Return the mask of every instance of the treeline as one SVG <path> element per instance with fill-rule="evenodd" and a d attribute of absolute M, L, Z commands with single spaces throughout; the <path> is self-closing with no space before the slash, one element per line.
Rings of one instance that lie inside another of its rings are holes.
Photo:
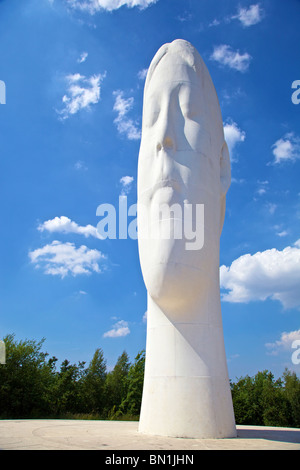
<path fill-rule="evenodd" d="M 268 371 L 259 372 L 253 377 L 248 376 L 241 378 L 235 383 L 231 383 L 231 390 L 232 394 L 234 411 L 237 424 L 242 424 L 290 427 L 300 427 L 300 380 L 295 373 L 285 369 L 283 376 L 275 380 L 273 374 Z"/>
<path fill-rule="evenodd" d="M 140 410 L 143 386 L 145 355 L 143 350 L 136 357 L 134 363 L 130 363 L 128 354 L 124 351 L 118 359 L 114 369 L 108 372 L 102 349 L 98 348 L 88 366 L 84 361 L 73 365 L 67 360 L 63 361 L 57 370 L 57 357 L 49 358 L 47 353 L 41 351 L 45 338 L 39 342 L 32 340 L 16 341 L 14 335 L 7 335 L 3 340 L 5 344 L 6 354 L 6 365 L 0 365 L 0 418 L 52 418 L 115 419 L 138 419 Z"/>
<path fill-rule="evenodd" d="M 89 364 L 82 362 L 73 365 L 67 360 L 63 361 L 58 369 L 56 356 L 49 358 L 47 353 L 42 351 L 44 340 L 38 342 L 34 340 L 16 341 L 14 335 L 9 335 L 3 338 L 6 348 L 6 365 L 0 365 L 0 418 L 67 418 L 96 419 L 138 419 L 141 404 L 144 374 L 145 356 L 144 351 L 139 352 L 132 364 L 125 350 L 120 356 L 113 370 L 108 372 L 102 349 L 98 348 Z M 295 373 L 286 369 L 281 377 L 275 380 L 274 375 L 268 371 L 259 372 L 253 377 L 245 376 L 231 383 L 231 388 L 234 410 L 237 424 L 300 427 L 300 380 Z"/>

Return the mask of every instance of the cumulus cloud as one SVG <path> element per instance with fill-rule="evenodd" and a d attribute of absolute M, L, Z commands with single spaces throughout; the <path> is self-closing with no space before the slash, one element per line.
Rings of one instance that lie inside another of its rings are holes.
<path fill-rule="evenodd" d="M 287 236 L 289 232 L 285 230 L 278 232 L 275 234 L 280 237 L 284 237 Z"/>
<path fill-rule="evenodd" d="M 270 351 L 269 354 L 272 355 L 278 355 L 280 352 L 285 351 L 292 351 L 293 346 L 293 342 L 297 340 L 299 341 L 300 339 L 300 329 L 294 331 L 288 332 L 284 332 L 281 334 L 280 339 L 272 343 L 267 343 L 265 344 L 266 348 Z"/>
<path fill-rule="evenodd" d="M 125 320 L 120 320 L 114 324 L 112 329 L 108 331 L 103 334 L 103 337 L 108 337 L 112 338 L 121 337 L 128 336 L 126 335 L 130 334 L 130 330 L 128 326 L 128 322 L 124 321 Z"/>
<path fill-rule="evenodd" d="M 52 233 L 56 232 L 61 233 L 74 233 L 78 234 L 83 235 L 87 237 L 91 236 L 100 239 L 102 239 L 101 235 L 97 232 L 97 228 L 89 224 L 85 226 L 81 226 L 64 215 L 60 217 L 56 217 L 52 219 L 48 220 L 44 222 L 38 226 L 38 230 L 42 232 L 45 231 Z"/>
<path fill-rule="evenodd" d="M 237 15 L 232 16 L 232 19 L 237 19 L 241 22 L 244 27 L 248 27 L 256 24 L 260 22 L 263 18 L 263 11 L 259 4 L 254 4 L 247 8 L 240 8 L 237 14 Z"/>
<path fill-rule="evenodd" d="M 245 72 L 248 68 L 252 58 L 246 51 L 243 55 L 238 51 L 234 51 L 229 45 L 223 44 L 224 45 L 215 46 L 213 52 L 210 57 L 210 59 L 215 61 L 222 65 L 224 65 L 241 72 Z"/>
<path fill-rule="evenodd" d="M 86 171 L 88 168 L 83 161 L 79 160 L 76 162 L 75 162 L 74 166 L 75 170 L 80 171 Z"/>
<path fill-rule="evenodd" d="M 77 61 L 78 63 L 82 63 L 85 62 L 88 56 L 88 53 L 87 52 L 83 52 L 80 56 Z"/>
<path fill-rule="evenodd" d="M 208 27 L 212 27 L 219 26 L 221 23 L 221 21 L 215 18 L 212 22 L 209 23 Z"/>
<path fill-rule="evenodd" d="M 256 194 L 260 195 L 259 196 L 263 195 L 267 192 L 269 183 L 267 180 L 263 181 L 258 180 L 260 181 L 256 182 L 258 183 L 258 187 L 256 191 Z"/>
<path fill-rule="evenodd" d="M 113 110 L 118 113 L 118 114 L 114 121 L 120 134 L 125 134 L 129 140 L 136 140 L 140 139 L 141 135 L 141 131 L 133 121 L 127 117 L 128 112 L 132 109 L 134 101 L 133 97 L 126 99 L 123 97 L 124 93 L 119 90 L 113 92 L 115 99 Z"/>
<path fill-rule="evenodd" d="M 244 141 L 246 136 L 245 132 L 240 129 L 236 123 L 230 120 L 224 124 L 224 133 L 225 139 L 227 143 L 231 159 L 231 161 L 236 161 L 234 155 L 234 150 L 237 144 Z"/>
<path fill-rule="evenodd" d="M 247 8 L 239 7 L 237 14 L 226 16 L 221 19 L 216 18 L 207 26 L 212 27 L 218 26 L 223 23 L 229 23 L 233 20 L 239 20 L 243 27 L 249 27 L 261 22 L 264 16 L 264 11 L 259 4 L 253 4 Z"/>
<path fill-rule="evenodd" d="M 50 244 L 48 244 L 41 248 L 29 252 L 30 261 L 38 268 L 42 268 L 45 274 L 57 275 L 63 278 L 69 274 L 75 276 L 82 274 L 90 274 L 94 272 L 98 273 L 102 272 L 99 263 L 99 262 L 107 257 L 96 249 L 89 249 L 83 245 L 78 248 L 77 249 L 73 243 L 64 243 L 55 240 Z"/>
<path fill-rule="evenodd" d="M 253 255 L 246 254 L 233 261 L 230 267 L 224 265 L 220 267 L 220 288 L 229 292 L 222 292 L 222 300 L 235 303 L 247 303 L 251 301 L 263 301 L 267 299 L 271 299 L 280 301 L 284 308 L 289 308 L 300 307 L 300 238 L 293 246 L 289 246 L 280 251 L 274 248 L 262 252 L 258 252 Z"/>
<path fill-rule="evenodd" d="M 88 12 L 88 13 L 93 14 L 97 13 L 97 12 L 102 10 L 111 11 L 118 9 L 123 6 L 127 6 L 128 8 L 139 7 L 140 9 L 144 9 L 151 5 L 157 2 L 159 0 L 67 0 L 68 5 L 73 8 Z"/>
<path fill-rule="evenodd" d="M 91 105 L 99 102 L 100 98 L 100 86 L 102 81 L 105 77 L 107 73 L 86 77 L 78 73 L 70 74 L 65 77 L 67 84 L 67 93 L 62 97 L 63 108 L 57 111 L 61 119 L 67 119 L 71 115 L 75 114 L 82 109 L 89 109 Z"/>
<path fill-rule="evenodd" d="M 141 80 L 144 80 L 146 77 L 148 72 L 148 68 L 147 68 L 140 70 L 137 75 L 139 76 L 137 77 Z"/>
<path fill-rule="evenodd" d="M 267 203 L 266 203 L 265 207 L 266 207 L 269 213 L 273 215 L 275 212 L 277 208 L 277 204 L 269 202 Z"/>
<path fill-rule="evenodd" d="M 294 161 L 300 158 L 300 138 L 294 135 L 294 133 L 287 133 L 280 139 L 275 142 L 272 147 L 273 151 L 273 154 L 275 158 L 274 163 L 277 164 L 287 161 Z"/>
<path fill-rule="evenodd" d="M 121 195 L 125 195 L 128 194 L 131 189 L 133 181 L 134 181 L 134 177 L 130 176 L 123 176 L 120 180 L 122 187 Z"/>

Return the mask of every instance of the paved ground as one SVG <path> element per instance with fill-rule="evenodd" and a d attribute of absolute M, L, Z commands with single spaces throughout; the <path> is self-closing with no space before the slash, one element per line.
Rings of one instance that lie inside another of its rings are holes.
<path fill-rule="evenodd" d="M 300 450 L 300 429 L 250 426 L 237 426 L 238 432 L 238 439 L 184 439 L 142 435 L 137 432 L 138 422 L 66 420 L 0 420 L 0 450 L 105 450 L 109 451 L 136 450 L 261 450 Z"/>

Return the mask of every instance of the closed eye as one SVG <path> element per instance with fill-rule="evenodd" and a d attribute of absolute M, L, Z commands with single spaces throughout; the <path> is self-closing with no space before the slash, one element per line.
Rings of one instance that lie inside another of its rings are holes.
<path fill-rule="evenodd" d="M 187 119 L 197 121 L 199 116 L 199 112 L 193 110 L 189 108 L 187 109 L 182 109 L 182 114 L 185 119 Z"/>
<path fill-rule="evenodd" d="M 190 87 L 184 85 L 180 87 L 180 89 L 178 97 L 179 104 L 182 114 L 184 118 L 192 120 L 196 120 L 199 115 L 199 107 L 197 106 L 198 100 L 196 100 L 197 96 Z"/>
<path fill-rule="evenodd" d="M 147 111 L 147 115 L 145 117 L 145 126 L 147 127 L 151 127 L 155 124 L 159 117 L 160 111 L 159 109 L 151 109 Z"/>

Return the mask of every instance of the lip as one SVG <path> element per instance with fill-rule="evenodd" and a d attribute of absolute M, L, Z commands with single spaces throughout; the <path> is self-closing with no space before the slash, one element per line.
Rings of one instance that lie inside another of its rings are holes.
<path fill-rule="evenodd" d="M 166 179 L 158 182 L 153 186 L 153 193 L 160 189 L 169 187 L 173 189 L 178 192 L 180 191 L 180 185 L 178 181 L 174 179 Z"/>
<path fill-rule="evenodd" d="M 146 189 L 139 194 L 139 199 L 142 200 L 145 198 L 151 201 L 156 193 L 160 190 L 163 190 L 168 188 L 172 189 L 174 193 L 178 193 L 177 194 L 182 192 L 182 186 L 177 180 L 170 178 L 162 180 L 161 180 L 154 184 L 153 186 Z"/>

